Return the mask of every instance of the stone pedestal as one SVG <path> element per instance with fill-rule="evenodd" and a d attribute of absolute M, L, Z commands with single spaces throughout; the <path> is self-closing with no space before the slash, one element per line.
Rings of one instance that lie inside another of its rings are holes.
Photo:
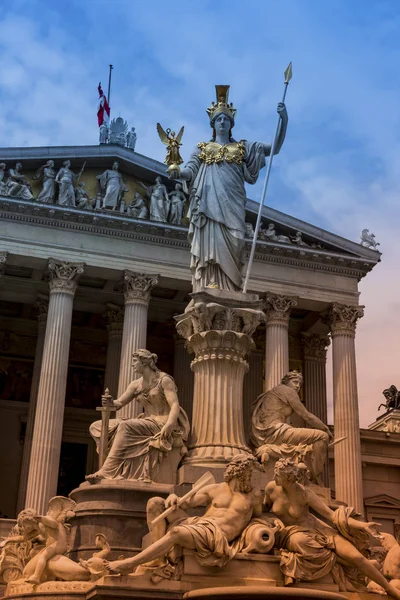
<path fill-rule="evenodd" d="M 243 377 L 248 368 L 246 354 L 255 347 L 251 336 L 263 318 L 261 301 L 254 295 L 208 289 L 192 294 L 193 301 L 184 314 L 176 317 L 178 333 L 187 340 L 187 347 L 195 356 L 191 364 L 194 375 L 194 388 L 192 428 L 188 454 L 180 471 L 180 482 L 194 482 L 203 471 L 210 468 L 222 470 L 233 456 L 250 452 L 246 445 L 243 423 Z"/>
<path fill-rule="evenodd" d="M 84 264 L 62 262 L 49 260 L 50 294 L 47 321 L 33 435 L 32 446 L 26 497 L 26 506 L 37 509 L 40 514 L 46 514 L 47 504 L 52 496 L 56 495 L 63 423 L 72 317 L 73 300 L 79 277 L 83 272 Z"/>
<path fill-rule="evenodd" d="M 289 341 L 288 334 L 290 313 L 291 309 L 297 305 L 296 299 L 280 295 L 267 294 L 265 297 L 266 340 L 265 373 L 265 391 L 269 390 L 281 383 L 281 379 L 289 370 Z"/>
<path fill-rule="evenodd" d="M 133 352 L 138 349 L 146 347 L 148 306 L 150 300 L 151 290 L 158 282 L 158 277 L 135 272 L 125 271 L 123 285 L 125 304 L 120 369 L 118 389 L 118 397 L 126 390 L 130 382 L 137 378 L 131 366 Z M 131 418 L 137 416 L 143 409 L 135 402 L 131 402 L 119 411 L 118 416 L 121 417 Z"/>
<path fill-rule="evenodd" d="M 75 511 L 75 516 L 71 521 L 71 531 L 69 556 L 74 560 L 89 558 L 96 551 L 95 542 L 95 535 L 100 532 L 105 535 L 112 550 L 111 558 L 117 558 L 122 554 L 128 556 L 142 548 L 142 539 L 148 532 L 146 520 L 146 506 L 149 499 L 155 496 L 166 497 L 175 490 L 174 486 L 165 484 L 145 483 L 136 481 L 118 480 L 102 480 L 97 484 L 82 483 L 80 487 L 71 492 L 70 496 L 77 504 Z M 183 492 L 179 489 L 178 494 L 183 495 L 190 488 L 185 488 Z"/>
<path fill-rule="evenodd" d="M 117 397 L 120 367 L 122 343 L 122 337 L 124 314 L 124 307 L 108 304 L 106 312 L 106 319 L 108 334 L 108 341 L 104 381 L 105 387 L 109 389 L 110 393 L 113 398 Z"/>
<path fill-rule="evenodd" d="M 334 303 L 331 307 L 328 319 L 331 328 L 333 363 L 334 432 L 336 439 L 343 437 L 347 438 L 335 446 L 334 451 L 336 499 L 342 501 L 355 508 L 358 512 L 363 513 L 363 495 L 358 400 L 355 350 L 355 330 L 358 319 L 363 316 L 363 306 L 347 306 Z"/>
<path fill-rule="evenodd" d="M 24 444 L 17 504 L 17 514 L 25 508 L 25 501 L 31 451 L 38 392 L 46 328 L 47 315 L 49 300 L 47 296 L 39 294 L 35 304 L 35 308 L 38 320 L 38 328 L 32 379 L 29 402 L 28 414 Z"/>

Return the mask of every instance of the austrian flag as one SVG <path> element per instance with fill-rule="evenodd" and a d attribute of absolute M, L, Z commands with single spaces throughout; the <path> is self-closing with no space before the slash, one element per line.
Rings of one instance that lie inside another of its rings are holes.
<path fill-rule="evenodd" d="M 110 114 L 110 108 L 106 97 L 104 94 L 100 83 L 98 87 L 99 97 L 97 114 L 98 120 L 98 125 L 99 127 L 104 124 L 108 125 Z"/>

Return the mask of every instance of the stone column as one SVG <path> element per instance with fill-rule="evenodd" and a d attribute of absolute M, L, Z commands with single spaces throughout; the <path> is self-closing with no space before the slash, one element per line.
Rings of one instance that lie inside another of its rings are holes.
<path fill-rule="evenodd" d="M 118 397 L 126 390 L 130 382 L 137 378 L 131 366 L 133 352 L 138 349 L 146 347 L 148 306 L 150 300 L 151 290 L 158 282 L 158 276 L 150 275 L 128 271 L 125 271 L 123 284 L 125 303 L 125 307 L 123 327 L 121 359 L 118 389 Z M 137 415 L 141 409 L 136 402 L 131 402 L 119 411 L 118 416 L 130 418 Z"/>
<path fill-rule="evenodd" d="M 116 399 L 117 395 L 120 367 L 124 313 L 124 307 L 115 305 L 111 303 L 107 305 L 106 315 L 105 313 L 108 333 L 108 341 L 104 382 L 106 388 L 108 388 L 112 397 Z"/>
<path fill-rule="evenodd" d="M 248 359 L 249 369 L 244 378 L 243 401 L 243 415 L 244 423 L 245 439 L 248 440 L 250 436 L 251 428 L 252 406 L 257 397 L 263 392 L 263 367 L 264 353 L 260 350 L 255 350 L 249 354 Z"/>
<path fill-rule="evenodd" d="M 177 336 L 175 338 L 174 367 L 174 377 L 178 390 L 179 403 L 186 412 L 190 422 L 192 422 L 194 383 L 194 375 L 191 369 L 191 360 L 187 349 L 185 340 Z"/>
<path fill-rule="evenodd" d="M 326 361 L 327 349 L 330 343 L 328 336 L 313 334 L 303 334 L 302 338 L 303 342 L 304 360 L 304 384 L 303 389 L 306 409 L 319 418 L 323 423 L 327 424 L 327 400 L 326 377 Z"/>
<path fill-rule="evenodd" d="M 70 263 L 49 259 L 50 294 L 39 387 L 34 425 L 26 498 L 26 506 L 37 509 L 41 515 L 46 513 L 48 500 L 56 495 L 62 435 L 70 340 L 73 304 L 73 300 L 79 277 L 83 272 L 84 263 Z"/>
<path fill-rule="evenodd" d="M 38 392 L 46 328 L 47 315 L 49 302 L 48 297 L 42 294 L 38 294 L 38 297 L 34 305 L 37 315 L 38 323 L 37 339 L 36 343 L 34 364 L 30 394 L 26 429 L 21 467 L 17 506 L 17 514 L 25 508 L 25 500 L 30 460 L 33 434 Z"/>
<path fill-rule="evenodd" d="M 180 482 L 194 482 L 203 469 L 222 469 L 237 454 L 246 454 L 250 452 L 246 445 L 243 423 L 243 379 L 248 367 L 246 355 L 255 346 L 251 336 L 264 316 L 261 310 L 262 302 L 250 295 L 246 295 L 253 302 L 230 298 L 218 290 L 208 290 L 193 294 L 194 304 L 182 315 L 176 317 L 178 333 L 187 340 L 188 348 L 195 356 L 190 366 L 194 372 L 194 389 L 192 427 L 188 453 L 180 473 Z"/>
<path fill-rule="evenodd" d="M 345 440 L 337 444 L 334 449 L 336 499 L 342 501 L 355 508 L 358 512 L 363 513 L 363 495 L 358 400 L 356 368 L 355 343 L 355 332 L 357 320 L 364 315 L 363 306 L 348 306 L 335 303 L 330 308 L 329 317 L 332 339 L 333 371 L 334 430 L 335 438 L 338 439 L 345 436 Z"/>
<path fill-rule="evenodd" d="M 289 341 L 288 334 L 290 313 L 291 309 L 297 305 L 296 299 L 280 295 L 274 295 L 268 293 L 265 298 L 266 332 L 265 384 L 266 392 L 281 383 L 281 379 L 289 370 Z"/>

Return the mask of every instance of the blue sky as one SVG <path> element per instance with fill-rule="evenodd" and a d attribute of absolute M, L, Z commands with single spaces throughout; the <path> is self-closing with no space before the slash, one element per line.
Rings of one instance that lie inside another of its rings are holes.
<path fill-rule="evenodd" d="M 99 140 L 96 119 L 97 84 L 100 79 L 106 88 L 109 62 L 114 64 L 111 104 L 112 116 L 123 116 L 138 132 L 137 151 L 163 161 L 165 150 L 156 136 L 156 121 L 175 129 L 185 124 L 183 155 L 186 159 L 197 141 L 209 138 L 210 130 L 205 109 L 214 97 L 214 83 L 230 83 L 231 98 L 238 110 L 234 137 L 269 142 L 276 123 L 276 105 L 282 95 L 283 71 L 292 59 L 294 75 L 288 93 L 289 131 L 283 150 L 274 163 L 267 204 L 356 241 L 364 226 L 374 231 L 384 254 L 382 263 L 361 284 L 361 302 L 366 305 L 366 313 L 358 328 L 357 343 L 360 401 L 363 426 L 374 420 L 382 389 L 393 382 L 400 387 L 397 346 L 400 332 L 399 269 L 400 252 L 398 238 L 400 179 L 400 83 L 397 70 L 400 63 L 400 3 L 396 0 L 233 0 L 181 2 L 130 0 L 96 1 L 0 0 L 0 50 L 2 58 L 0 73 L 0 146 L 68 145 L 95 144 Z M 249 189 L 249 196 L 258 200 L 262 182 Z"/>

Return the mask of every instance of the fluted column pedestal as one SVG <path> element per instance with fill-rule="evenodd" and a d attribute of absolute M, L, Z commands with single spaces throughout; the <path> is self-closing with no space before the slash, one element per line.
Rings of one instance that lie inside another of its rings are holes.
<path fill-rule="evenodd" d="M 175 337 L 174 365 L 174 371 L 173 375 L 178 391 L 179 403 L 186 412 L 190 422 L 192 421 L 193 407 L 194 379 L 194 374 L 191 368 L 191 359 L 185 344 L 185 340 L 177 336 Z"/>
<path fill-rule="evenodd" d="M 336 499 L 345 502 L 361 513 L 364 511 L 363 498 L 361 456 L 357 383 L 355 347 L 355 330 L 358 319 L 363 316 L 363 306 L 347 306 L 334 303 L 331 307 L 329 317 L 332 339 L 333 371 L 334 430 L 336 439 L 343 437 L 347 438 L 336 445 L 334 449 Z"/>
<path fill-rule="evenodd" d="M 252 407 L 255 400 L 263 391 L 263 365 L 264 353 L 260 350 L 254 350 L 249 354 L 248 359 L 249 368 L 247 373 L 244 378 L 243 401 L 243 414 L 245 437 L 248 441 L 251 431 L 251 427 Z"/>
<path fill-rule="evenodd" d="M 135 350 L 146 347 L 148 306 L 150 300 L 151 290 L 158 282 L 158 277 L 134 272 L 124 271 L 124 291 L 125 305 L 122 340 L 121 357 L 118 390 L 118 397 L 126 390 L 130 382 L 138 377 L 132 369 L 132 355 Z M 131 402 L 119 411 L 118 416 L 129 418 L 137 416 L 142 409 L 139 406 L 136 402 Z"/>
<path fill-rule="evenodd" d="M 177 332 L 187 340 L 188 349 L 194 353 L 195 357 L 191 364 L 194 375 L 194 388 L 192 428 L 188 454 L 184 460 L 181 482 L 195 480 L 201 470 L 206 468 L 223 469 L 236 454 L 246 454 L 250 452 L 246 445 L 243 423 L 243 379 L 248 367 L 245 355 L 255 347 L 251 336 L 264 316 L 261 310 L 262 303 L 253 295 L 209 290 L 192 294 L 194 305 L 189 308 L 186 313 L 177 317 Z M 200 466 L 200 471 L 192 468 Z"/>
<path fill-rule="evenodd" d="M 25 508 L 25 501 L 30 460 L 37 401 L 43 352 L 45 337 L 47 316 L 49 300 L 47 296 L 39 294 L 34 306 L 37 314 L 38 324 L 37 338 L 35 352 L 35 356 L 29 402 L 26 430 L 23 449 L 17 505 L 17 514 Z"/>
<path fill-rule="evenodd" d="M 70 341 L 73 304 L 73 300 L 79 276 L 83 273 L 83 263 L 71 263 L 49 260 L 50 292 L 47 321 L 38 394 L 26 497 L 26 506 L 37 509 L 41 515 L 46 512 L 48 500 L 56 495 L 62 434 Z"/>
<path fill-rule="evenodd" d="M 111 304 L 107 304 L 107 309 L 105 314 L 108 333 L 108 341 L 104 382 L 105 388 L 109 389 L 110 393 L 113 398 L 117 397 L 119 377 L 121 357 L 122 337 L 124 314 L 124 307 Z"/>
<path fill-rule="evenodd" d="M 280 295 L 267 294 L 265 298 L 266 334 L 265 378 L 265 390 L 267 391 L 281 383 L 282 378 L 289 370 L 289 339 L 288 334 L 290 313 L 291 309 L 297 305 L 296 299 Z"/>
<path fill-rule="evenodd" d="M 304 380 L 303 389 L 306 409 L 319 418 L 323 423 L 327 424 L 327 398 L 326 375 L 326 361 L 327 349 L 330 343 L 328 336 L 313 334 L 303 334 L 302 338 L 303 342 L 304 360 Z M 328 452 L 327 452 L 322 479 L 325 486 L 329 488 L 329 471 Z"/>

